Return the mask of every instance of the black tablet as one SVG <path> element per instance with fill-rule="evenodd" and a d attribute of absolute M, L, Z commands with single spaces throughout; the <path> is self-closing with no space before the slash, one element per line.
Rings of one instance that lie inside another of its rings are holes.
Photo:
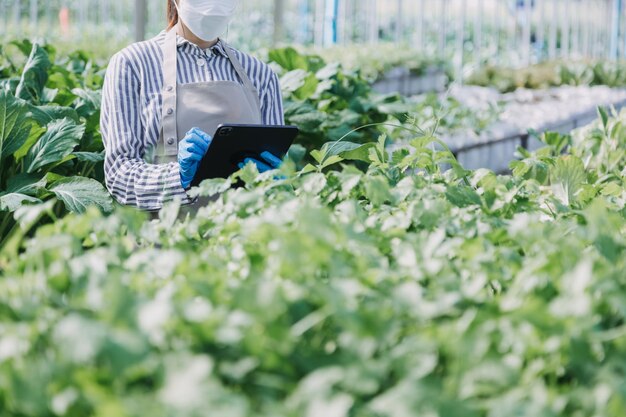
<path fill-rule="evenodd" d="M 239 169 L 238 164 L 248 157 L 259 159 L 262 152 L 268 151 L 282 159 L 286 154 L 299 132 L 298 128 L 294 126 L 239 125 L 233 124 L 219 125 L 216 131 L 207 153 L 200 163 L 199 168 L 190 186 L 198 186 L 204 179 L 227 178 Z"/>

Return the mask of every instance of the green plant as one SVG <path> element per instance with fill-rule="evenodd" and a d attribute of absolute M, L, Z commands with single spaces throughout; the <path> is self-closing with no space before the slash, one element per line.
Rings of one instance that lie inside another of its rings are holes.
<path fill-rule="evenodd" d="M 567 85 L 583 85 L 592 86 L 603 85 L 611 87 L 626 87 L 626 65 L 622 62 L 608 62 L 604 61 L 590 62 L 585 61 L 579 62 L 562 62 L 556 61 L 537 64 L 527 68 L 516 69 L 497 66 L 486 66 L 474 72 L 466 81 L 470 84 L 495 88 L 504 93 L 514 91 L 519 88 L 539 89 Z"/>
<path fill-rule="evenodd" d="M 310 150 L 318 148 L 328 140 L 336 140 L 351 132 L 356 126 L 373 125 L 368 129 L 355 132 L 348 139 L 357 142 L 366 142 L 374 140 L 380 132 L 374 124 L 392 120 L 397 121 L 403 119 L 411 109 L 404 99 L 397 95 L 380 96 L 373 93 L 369 82 L 358 73 L 345 71 L 339 64 L 327 64 L 320 56 L 299 54 L 293 47 L 269 51 L 269 58 L 275 65 L 281 76 L 281 85 L 285 99 L 285 115 L 287 123 L 294 124 L 300 128 L 301 134 L 297 141 Z"/>
<path fill-rule="evenodd" d="M 399 45 L 395 43 L 381 43 L 375 45 L 359 46 L 351 45 L 312 49 L 311 53 L 321 56 L 327 62 L 338 62 L 348 71 L 358 71 L 363 77 L 372 82 L 381 79 L 391 70 L 398 68 L 403 68 L 416 75 L 423 75 L 432 70 L 441 71 L 452 77 L 451 70 L 449 62 L 441 58 L 431 58 L 432 53 L 428 55 L 422 55 L 410 45 Z"/>
<path fill-rule="evenodd" d="M 451 97 L 441 97 L 435 94 L 409 99 L 396 94 L 384 95 L 377 94 L 372 91 L 370 80 L 363 76 L 360 70 L 348 71 L 336 63 L 329 64 L 319 56 L 301 54 L 293 48 L 271 50 L 268 56 L 281 75 L 281 83 L 285 100 L 285 115 L 287 124 L 296 124 L 301 129 L 301 135 L 296 141 L 310 151 L 319 148 L 327 141 L 345 138 L 350 141 L 359 143 L 372 142 L 383 132 L 394 133 L 394 139 L 399 140 L 403 139 L 399 132 L 390 131 L 384 126 L 403 124 L 411 117 L 423 130 L 431 130 L 437 124 L 437 134 L 442 135 L 456 133 L 470 130 L 479 134 L 496 121 L 500 111 L 492 106 L 489 110 L 479 112 L 463 105 Z M 354 130 L 358 126 L 364 126 L 364 128 Z"/>
<path fill-rule="evenodd" d="M 392 417 L 429 414 L 449 417 L 598 415 L 620 417 L 626 412 L 623 384 L 625 344 L 626 196 L 625 113 L 611 117 L 603 111 L 599 123 L 570 136 L 544 135 L 545 148 L 513 164 L 514 175 L 501 177 L 487 170 L 468 172 L 457 166 L 449 152 L 430 147 L 435 138 L 415 132 L 410 149 L 387 153 L 384 136 L 376 143 L 331 142 L 313 154 L 314 164 L 301 173 L 287 162 L 278 181 L 274 172 L 260 175 L 250 164 L 230 179 L 206 181 L 194 192 L 199 195 L 219 195 L 215 202 L 183 221 L 177 220 L 179 206 L 175 203 L 162 210 L 159 221 L 147 223 L 145 214 L 123 208 L 108 216 L 94 209 L 41 227 L 20 256 L 6 259 L 0 281 L 0 408 L 8 417 L 141 416 L 283 416 Z M 368 165 L 361 170 L 345 162 L 353 158 Z M 454 170 L 443 171 L 440 163 L 453 163 Z M 246 186 L 230 188 L 239 179 Z"/>
<path fill-rule="evenodd" d="M 50 199 L 58 200 L 58 204 L 46 205 L 37 220 L 46 215 L 54 220 L 66 211 L 83 212 L 87 206 L 94 204 L 105 210 L 112 210 L 112 201 L 101 183 L 103 154 L 98 125 L 100 100 L 98 91 L 90 89 L 100 87 L 102 79 L 84 54 L 76 53 L 62 61 L 54 62 L 54 52 L 53 48 L 25 42 L 12 44 L 27 57 L 22 66 L 10 59 L 0 72 L 0 162 L 0 248 L 4 248 L 9 239 L 18 242 L 37 221 L 29 221 L 29 227 L 20 227 L 20 210 L 24 205 L 41 204 Z"/>

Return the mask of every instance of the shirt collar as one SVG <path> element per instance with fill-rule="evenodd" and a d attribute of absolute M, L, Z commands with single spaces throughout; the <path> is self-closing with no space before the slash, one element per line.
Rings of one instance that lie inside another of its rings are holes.
<path fill-rule="evenodd" d="M 223 57 L 228 57 L 228 56 L 225 50 L 226 46 L 222 40 L 218 38 L 218 40 L 216 44 L 204 51 L 211 52 L 216 55 L 220 55 Z M 188 45 L 195 48 L 200 49 L 198 46 L 192 43 L 183 37 L 177 34 L 177 47 L 181 47 L 183 45 Z"/>

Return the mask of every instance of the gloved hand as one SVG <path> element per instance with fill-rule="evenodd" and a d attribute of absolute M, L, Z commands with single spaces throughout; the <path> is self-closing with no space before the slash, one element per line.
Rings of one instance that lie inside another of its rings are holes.
<path fill-rule="evenodd" d="M 192 128 L 186 135 L 184 139 L 179 143 L 178 160 L 180 167 L 180 171 L 181 183 L 184 189 L 188 189 L 198 169 L 200 162 L 206 153 L 212 140 L 211 136 L 207 134 L 198 128 Z"/>
<path fill-rule="evenodd" d="M 240 169 L 244 167 L 247 163 L 252 162 L 257 166 L 259 173 L 263 173 L 272 170 L 280 168 L 282 164 L 282 160 L 271 153 L 266 151 L 260 154 L 260 156 L 263 161 L 253 158 L 247 158 L 242 162 L 237 165 Z"/>

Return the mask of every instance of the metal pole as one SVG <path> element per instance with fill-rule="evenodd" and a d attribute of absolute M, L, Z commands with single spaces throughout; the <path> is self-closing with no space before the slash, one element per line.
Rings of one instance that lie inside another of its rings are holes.
<path fill-rule="evenodd" d="M 348 34 L 348 11 L 351 7 L 351 1 L 346 0 L 338 3 L 338 21 L 337 25 L 338 37 L 337 43 L 343 44 L 347 44 Z M 349 16 L 354 16 L 353 14 Z"/>
<path fill-rule="evenodd" d="M 538 46 L 539 56 L 539 60 L 543 62 L 545 55 L 545 48 L 544 50 L 545 42 L 545 0 L 538 0 L 539 14 L 537 29 L 537 37 L 536 42 Z"/>
<path fill-rule="evenodd" d="M 612 0 L 612 13 L 610 45 L 610 59 L 614 60 L 617 59 L 618 53 L 618 44 L 620 32 L 620 25 L 622 4 L 622 0 Z"/>
<path fill-rule="evenodd" d="M 33 29 L 37 34 L 38 30 L 38 1 L 36 0 L 30 0 L 30 21 Z"/>
<path fill-rule="evenodd" d="M 590 38 L 590 27 L 589 22 L 591 14 L 591 3 L 589 0 L 586 4 L 585 10 L 583 14 L 585 18 L 583 22 L 583 40 L 581 48 L 582 48 L 582 54 L 584 58 L 589 58 Z"/>
<path fill-rule="evenodd" d="M 420 51 L 423 51 L 424 43 L 425 42 L 424 35 L 425 32 L 424 27 L 425 22 L 424 15 L 425 8 L 424 1 L 426 0 L 414 0 L 417 2 L 416 9 L 416 19 L 414 35 L 414 43 L 413 47 Z"/>
<path fill-rule="evenodd" d="M 550 20 L 550 27 L 548 55 L 550 60 L 556 59 L 557 42 L 558 30 L 558 6 L 556 3 L 557 0 L 552 0 L 552 17 Z"/>
<path fill-rule="evenodd" d="M 532 7 L 531 0 L 524 0 L 523 9 L 523 17 L 524 25 L 522 29 L 523 45 L 523 63 L 526 67 L 530 65 L 531 56 L 531 27 L 532 23 L 531 18 L 532 18 L 531 9 Z"/>
<path fill-rule="evenodd" d="M 315 36 L 314 41 L 316 46 L 323 46 L 324 36 L 323 37 L 324 31 L 324 18 L 325 0 L 315 0 Z"/>
<path fill-rule="evenodd" d="M 581 15 L 580 10 L 581 6 L 580 2 L 573 5 L 573 20 L 572 51 L 576 59 L 581 55 Z"/>
<path fill-rule="evenodd" d="M 0 31 L 0 33 L 4 33 L 7 29 L 7 12 L 6 1 L 4 0 L 0 0 L 0 15 L 2 19 L 3 23 L 3 25 Z"/>
<path fill-rule="evenodd" d="M 623 38 L 622 41 L 622 45 L 624 49 L 622 50 L 622 54 L 621 58 L 623 58 L 626 54 L 626 36 L 624 36 L 625 31 L 622 31 L 621 36 Z M 622 9 L 622 14 L 624 11 L 624 9 Z"/>
<path fill-rule="evenodd" d="M 326 0 L 325 4 L 325 8 L 323 18 L 323 43 L 325 46 L 329 45 L 333 45 L 337 43 L 337 29 L 338 7 L 338 0 Z"/>
<path fill-rule="evenodd" d="M 14 29 L 19 28 L 21 25 L 21 13 L 22 15 L 21 7 L 21 0 L 17 0 L 15 1 L 14 10 L 14 20 L 13 24 L 15 25 Z"/>
<path fill-rule="evenodd" d="M 332 42 L 333 44 L 337 44 L 338 40 L 339 25 L 338 21 L 339 17 L 339 0 L 332 0 L 332 20 L 331 24 L 332 36 Z"/>
<path fill-rule="evenodd" d="M 563 22 L 562 35 L 562 46 L 561 56 L 565 58 L 570 58 L 571 48 L 571 4 L 567 1 L 564 2 Z"/>
<path fill-rule="evenodd" d="M 497 2 L 491 1 L 493 9 L 493 14 L 491 22 L 493 29 L 491 35 L 491 41 L 496 48 L 489 52 L 497 57 L 500 51 L 501 39 L 502 35 L 501 26 L 500 26 L 502 22 L 500 10 L 500 4 Z"/>
<path fill-rule="evenodd" d="M 404 20 L 403 15 L 403 0 L 397 0 L 397 7 L 396 28 L 396 32 L 395 34 L 396 42 L 400 42 L 404 40 L 403 37 L 404 26 L 403 21 Z"/>
<path fill-rule="evenodd" d="M 378 19 L 377 0 L 370 0 L 369 4 L 368 13 L 369 38 L 369 43 L 377 43 L 379 39 L 378 23 Z"/>
<path fill-rule="evenodd" d="M 141 41 L 145 40 L 146 30 L 146 25 L 147 7 L 146 0 L 135 0 L 135 12 L 134 16 L 135 32 L 135 41 Z"/>
<path fill-rule="evenodd" d="M 465 51 L 465 25 L 467 10 L 467 4 L 465 0 L 461 0 L 460 16 L 457 16 L 457 29 L 456 62 L 456 70 L 457 78 L 462 84 L 463 80 L 464 53 Z"/>
<path fill-rule="evenodd" d="M 281 42 L 284 38 L 284 18 L 285 0 L 274 0 L 274 11 L 273 15 L 274 20 L 273 43 L 274 46 Z"/>
<path fill-rule="evenodd" d="M 483 33 L 483 20 L 484 4 L 484 0 L 478 0 L 477 11 L 475 14 L 474 27 L 474 50 L 475 62 L 481 62 L 482 55 Z"/>
<path fill-rule="evenodd" d="M 439 30 L 439 57 L 444 57 L 445 55 L 446 44 L 447 28 L 447 4 L 448 0 L 442 0 L 441 3 L 440 15 Z"/>

